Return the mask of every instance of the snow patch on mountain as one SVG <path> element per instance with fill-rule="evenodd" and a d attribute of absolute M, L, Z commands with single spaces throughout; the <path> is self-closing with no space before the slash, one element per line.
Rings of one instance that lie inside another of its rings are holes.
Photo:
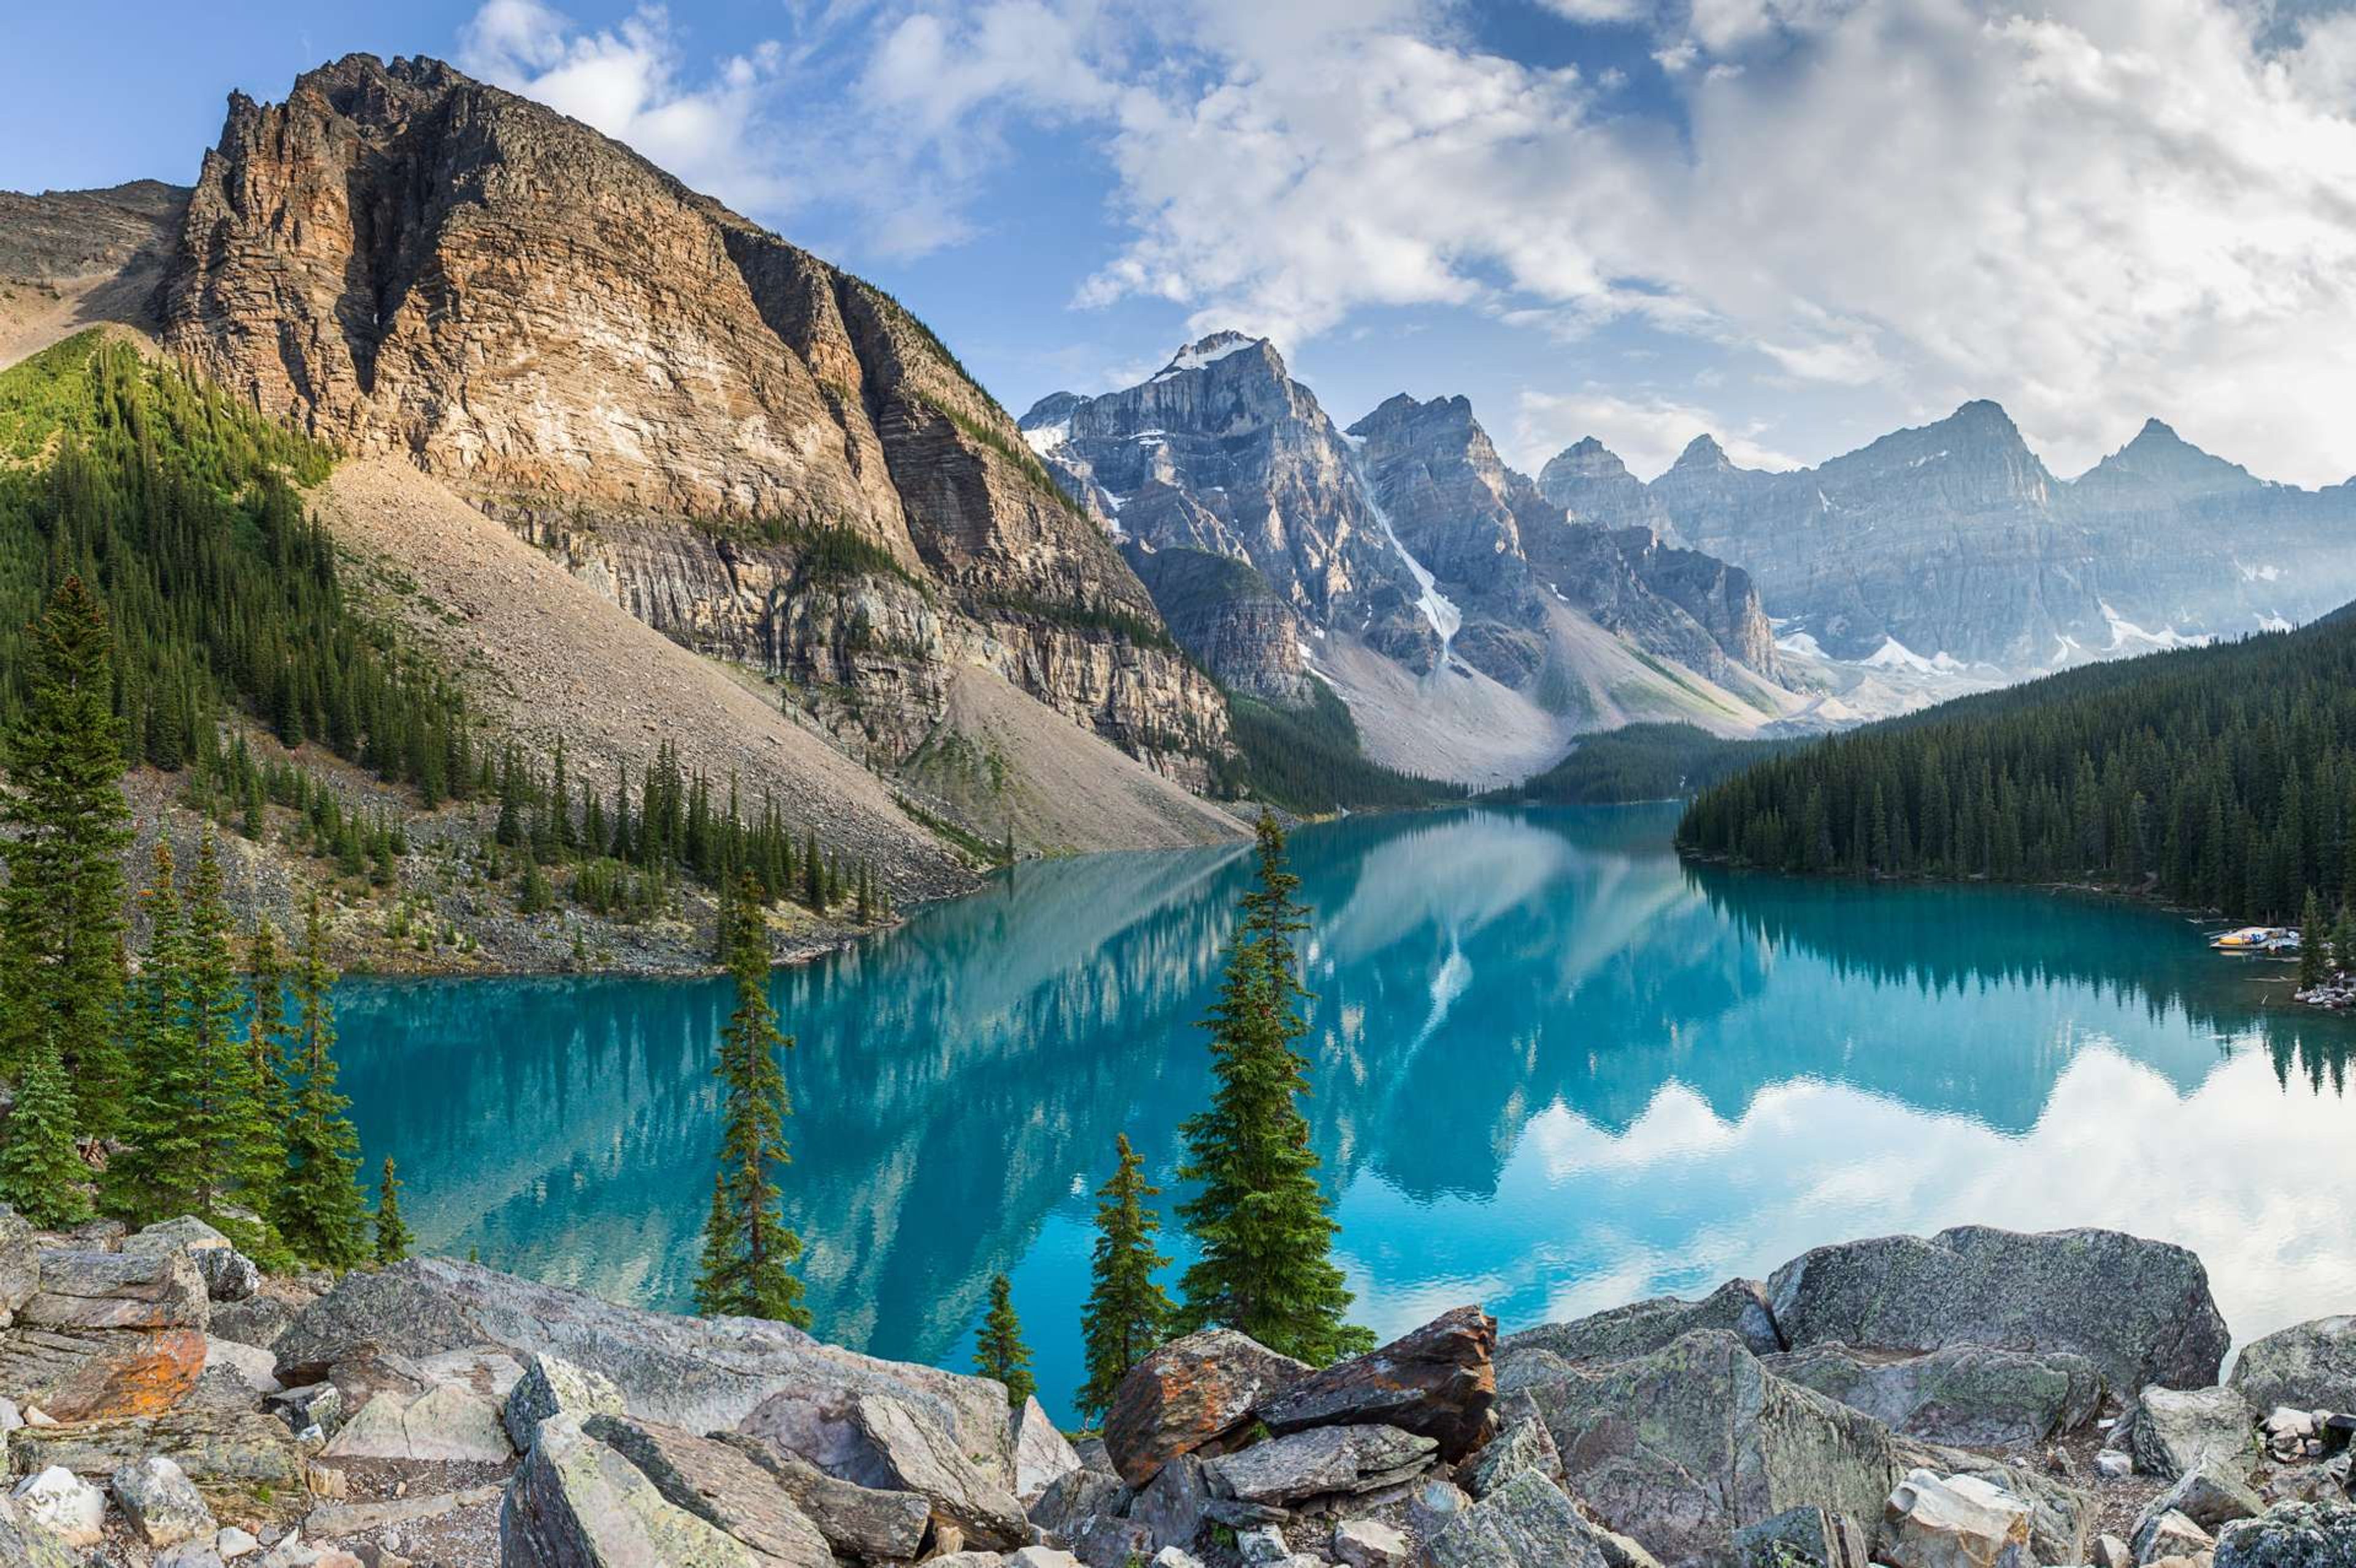
<path fill-rule="evenodd" d="M 2112 635 L 2108 651 L 2114 652 L 2174 649 L 2204 645 L 2213 640 L 2208 634 L 2180 634 L 2172 626 L 2164 626 L 2156 631 L 2148 630 L 2127 621 L 2117 613 L 2107 602 L 2097 602 Z"/>

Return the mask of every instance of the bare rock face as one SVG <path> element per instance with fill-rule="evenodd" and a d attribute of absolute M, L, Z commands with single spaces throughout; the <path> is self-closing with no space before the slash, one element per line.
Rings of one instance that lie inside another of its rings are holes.
<path fill-rule="evenodd" d="M 1356 451 L 1268 341 L 1221 331 L 1183 347 L 1164 368 L 1140 385 L 1090 399 L 1062 392 L 1041 401 L 1022 420 L 1024 434 L 1049 466 L 1119 534 L 1156 549 L 1190 549 L 1248 561 L 1301 620 L 1312 626 L 1344 629 L 1419 675 L 1437 668 L 1442 640 L 1419 604 L 1422 591 L 1367 491 Z"/>
<path fill-rule="evenodd" d="M 220 144 L 207 155 L 162 294 L 166 345 L 198 370 L 347 451 L 397 455 L 435 475 L 605 585 L 622 604 L 680 640 L 841 694 L 831 717 L 890 760 L 910 752 L 939 715 L 946 671 L 963 661 L 994 666 L 1023 689 L 1177 775 L 1197 779 L 1226 743 L 1223 705 L 1166 641 L 1149 596 L 1101 532 L 1049 479 L 1008 417 L 912 315 L 884 293 L 750 224 L 584 125 L 432 61 L 352 56 L 304 76 L 275 106 L 234 95 Z"/>

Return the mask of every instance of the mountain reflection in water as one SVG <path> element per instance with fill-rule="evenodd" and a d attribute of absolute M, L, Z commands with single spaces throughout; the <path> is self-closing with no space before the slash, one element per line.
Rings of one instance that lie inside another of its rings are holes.
<path fill-rule="evenodd" d="M 1385 1334 L 1473 1298 L 1515 1326 L 1763 1270 L 1819 1242 L 1960 1223 L 2118 1226 L 2195 1247 L 2238 1336 L 2356 1305 L 2356 1243 L 2336 1211 L 2356 1162 L 2341 1076 L 2354 1029 L 2341 1020 L 2264 1007 L 2282 971 L 2217 960 L 2181 917 L 2115 901 L 1996 888 L 1881 887 L 1685 868 L 1669 849 L 1670 809 L 1398 815 L 1317 826 L 1294 836 L 1294 859 L 1317 915 L 1304 944 L 1312 990 L 1309 1115 L 1333 1192 L 1361 1319 Z M 976 897 L 926 912 L 902 931 L 775 979 L 795 1107 L 784 1187 L 820 1334 L 885 1355 L 964 1365 L 991 1275 L 1010 1273 L 1050 1406 L 1068 1413 L 1096 1188 L 1124 1130 L 1172 1188 L 1179 1123 L 1207 1093 L 1202 1017 L 1248 866 L 1232 849 L 1095 857 L 1021 867 Z M 729 999 L 722 982 L 539 980 L 348 983 L 340 992 L 346 1072 L 369 1159 L 396 1155 L 423 1246 L 650 1306 L 685 1307 L 708 1193 L 718 1113 L 711 1052 Z"/>

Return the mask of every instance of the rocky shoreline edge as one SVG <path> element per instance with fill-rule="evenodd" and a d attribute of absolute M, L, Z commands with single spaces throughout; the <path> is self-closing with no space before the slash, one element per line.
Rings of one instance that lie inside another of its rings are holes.
<path fill-rule="evenodd" d="M 2102 1230 L 2027 1234 L 1980 1227 L 1828 1245 L 1695 1301 L 1662 1297 L 1504 1336 L 1479 1306 L 1460 1307 L 1367 1355 L 1316 1371 L 1215 1328 L 1163 1346 L 1130 1372 L 1098 1436 L 1071 1443 L 1032 1399 L 1013 1411 L 995 1381 L 857 1354 L 766 1320 L 669 1317 L 440 1258 L 343 1276 L 267 1277 L 200 1221 L 42 1234 L 0 1209 L 0 1413 L 12 1481 L 0 1505 L 0 1565 L 532 1568 L 2337 1568 L 2356 1564 L 2349 1439 L 2356 1423 L 2356 1317 L 2322 1318 L 2248 1343 L 2219 1381 L 2230 1339 L 2200 1260 L 2185 1249 Z"/>

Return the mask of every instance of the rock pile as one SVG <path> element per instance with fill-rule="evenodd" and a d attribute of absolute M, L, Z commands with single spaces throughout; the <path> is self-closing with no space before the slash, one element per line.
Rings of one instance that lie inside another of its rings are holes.
<path fill-rule="evenodd" d="M 774 1323 L 670 1317 L 442 1260 L 418 1260 L 312 1287 L 247 1276 L 226 1244 L 183 1227 L 45 1240 L 0 1214 L 1 1389 L 27 1404 L 6 1443 L 16 1484 L 0 1500 L 0 1568 L 68 1568 L 89 1558 L 150 1568 L 657 1565 L 700 1568 L 2233 1568 L 2356 1564 L 2356 1508 L 2349 1500 L 2348 1320 L 2312 1323 L 2251 1344 L 2226 1384 L 2213 1382 L 2226 1339 L 2198 1260 L 2178 1249 L 2100 1232 L 2029 1236 L 1974 1230 L 1826 1248 L 1695 1303 L 1664 1299 L 1505 1337 L 1478 1307 L 1460 1307 L 1363 1357 L 1315 1371 L 1223 1329 L 1186 1337 L 1147 1357 L 1119 1386 L 1102 1439 L 1074 1447 L 1033 1401 L 1012 1413 L 995 1382 L 854 1354 Z M 251 1345 L 207 1336 L 217 1289 L 282 1303 Z M 82 1399 L 67 1419 L 33 1402 L 53 1389 Z M 203 1344 L 191 1372 L 174 1335 Z"/>

